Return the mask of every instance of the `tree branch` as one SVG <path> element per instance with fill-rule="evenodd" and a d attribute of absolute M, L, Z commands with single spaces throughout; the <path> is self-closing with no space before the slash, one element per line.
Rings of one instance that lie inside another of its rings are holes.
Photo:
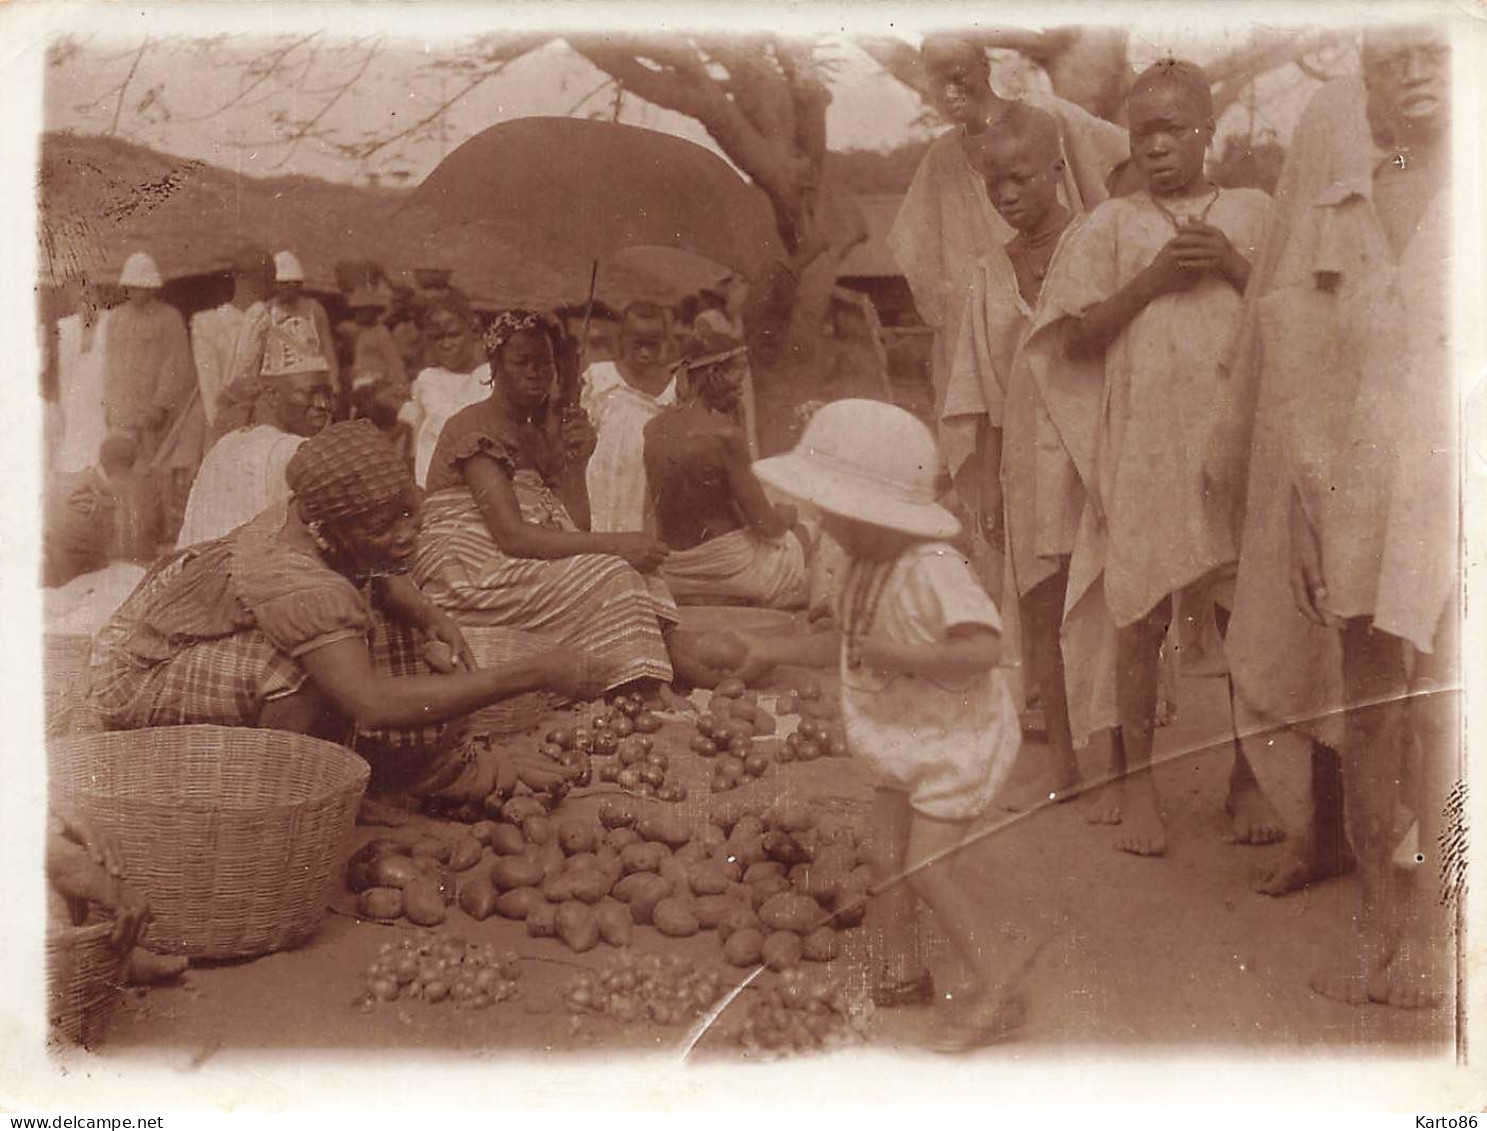
<path fill-rule="evenodd" d="M 111 135 L 116 133 L 126 94 L 142 60 L 153 44 L 152 40 L 146 39 L 141 44 L 134 56 L 127 74 L 118 88 L 118 95 L 110 124 L 104 134 Z"/>

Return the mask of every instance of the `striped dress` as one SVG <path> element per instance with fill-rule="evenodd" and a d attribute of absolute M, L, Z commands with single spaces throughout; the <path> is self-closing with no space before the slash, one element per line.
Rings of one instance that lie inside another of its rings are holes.
<path fill-rule="evenodd" d="M 442 433 L 429 470 L 422 531 L 412 575 L 426 595 L 463 627 L 499 626 L 527 631 L 554 643 L 582 650 L 594 658 L 611 689 L 647 677 L 669 682 L 673 676 L 662 628 L 677 621 L 676 606 L 663 581 L 642 575 L 619 556 L 586 553 L 555 560 L 515 558 L 503 551 L 492 536 L 463 476 L 463 463 L 477 455 L 490 457 L 508 471 L 525 522 L 567 532 L 578 529 L 548 484 L 563 465 L 555 415 L 524 428 L 511 420 L 498 390 L 493 396 L 454 415 Z"/>

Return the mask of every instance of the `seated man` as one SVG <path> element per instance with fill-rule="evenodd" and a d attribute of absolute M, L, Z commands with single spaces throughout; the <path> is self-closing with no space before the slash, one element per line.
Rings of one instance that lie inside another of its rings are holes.
<path fill-rule="evenodd" d="M 753 472 L 746 437 L 738 422 L 740 387 L 745 367 L 743 347 L 682 364 L 677 380 L 680 403 L 659 415 L 644 428 L 644 466 L 660 536 L 672 550 L 658 570 L 679 604 L 744 603 L 779 609 L 802 608 L 807 601 L 806 539 L 797 528 L 793 507 L 771 505 Z"/>
<path fill-rule="evenodd" d="M 240 428 L 222 437 L 205 457 L 189 496 L 178 548 L 220 538 L 253 518 L 274 503 L 290 497 L 284 470 L 304 439 L 321 431 L 331 420 L 334 395 L 328 361 L 316 351 L 316 343 L 294 333 L 294 323 L 270 327 L 266 343 L 261 378 L 260 410 L 268 422 Z"/>

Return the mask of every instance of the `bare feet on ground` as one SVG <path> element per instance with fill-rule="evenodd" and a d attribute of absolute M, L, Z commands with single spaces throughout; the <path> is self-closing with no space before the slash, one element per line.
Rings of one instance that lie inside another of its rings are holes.
<path fill-rule="evenodd" d="M 1309 834 L 1292 842 L 1277 852 L 1271 862 L 1254 874 L 1253 888 L 1259 893 L 1271 896 L 1283 896 L 1312 884 L 1351 872 L 1356 866 L 1355 858 L 1345 843 L 1339 844 L 1335 838 L 1317 838 Z"/>
<path fill-rule="evenodd" d="M 1124 796 L 1121 814 L 1121 830 L 1116 834 L 1114 845 L 1119 850 L 1142 856 L 1160 856 L 1166 851 L 1165 831 L 1157 797 L 1148 772 L 1129 779 L 1124 784 Z"/>
<path fill-rule="evenodd" d="M 1251 781 L 1230 789 L 1225 801 L 1225 810 L 1231 821 L 1231 839 L 1233 843 L 1248 845 L 1271 844 L 1286 838 L 1286 830 L 1284 824 L 1266 795 L 1256 782 Z"/>
<path fill-rule="evenodd" d="M 1122 782 L 1115 782 L 1088 793 L 1081 807 L 1084 819 L 1088 823 L 1100 825 L 1117 825 L 1121 823 L 1123 814 L 1123 797 L 1124 787 Z"/>

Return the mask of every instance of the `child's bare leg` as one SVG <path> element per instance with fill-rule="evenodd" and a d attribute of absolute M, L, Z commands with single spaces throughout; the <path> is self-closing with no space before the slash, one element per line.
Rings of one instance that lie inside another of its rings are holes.
<path fill-rule="evenodd" d="M 911 868 L 908 887 L 929 909 L 938 921 L 969 973 L 973 996 L 980 1000 L 996 983 L 989 971 L 993 948 L 988 927 L 988 917 L 982 909 L 988 906 L 987 892 L 971 892 L 955 878 L 956 851 L 964 842 L 970 826 L 966 821 L 933 819 L 911 810 L 905 867 Z M 919 866 L 943 852 L 950 853 L 936 863 Z"/>
<path fill-rule="evenodd" d="M 1231 719 L 1235 721 L 1234 756 L 1224 808 L 1231 818 L 1231 838 L 1234 843 L 1254 845 L 1268 844 L 1284 839 L 1286 834 L 1284 823 L 1259 784 L 1248 761 L 1238 734 L 1235 689 L 1232 678 L 1226 677 Z M 1220 638 L 1226 634 L 1229 620 L 1229 611 L 1214 605 L 1213 613 Z"/>
<path fill-rule="evenodd" d="M 1123 828 L 1114 842 L 1118 849 L 1140 855 L 1162 855 L 1165 851 L 1165 834 L 1150 766 L 1154 735 L 1160 647 L 1170 622 L 1171 602 L 1169 597 L 1140 620 L 1118 631 L 1116 681 L 1117 709 L 1126 764 L 1126 777 L 1118 783 Z"/>
<path fill-rule="evenodd" d="M 927 972 L 921 951 L 914 893 L 909 882 L 901 880 L 883 889 L 872 901 L 872 913 L 883 947 L 875 977 L 881 982 L 880 995 L 886 999 L 924 980 Z M 877 788 L 874 792 L 867 847 L 870 864 L 880 884 L 903 873 L 908 852 L 912 812 L 905 792 Z"/>
<path fill-rule="evenodd" d="M 1342 629 L 1342 649 L 1346 712 L 1342 761 L 1344 800 L 1358 864 L 1360 895 L 1356 948 L 1313 977 L 1311 985 L 1319 994 L 1357 1004 L 1365 1003 L 1382 982 L 1393 948 L 1391 917 L 1399 905 L 1400 885 L 1391 861 L 1396 845 L 1395 810 L 1398 799 L 1405 717 L 1403 655 L 1400 639 L 1373 629 L 1369 618 L 1352 618 Z"/>
<path fill-rule="evenodd" d="M 1068 572 L 1066 564 L 1058 573 L 1046 579 L 1020 600 L 1020 608 L 1028 649 L 1033 680 L 1044 689 L 1042 701 L 1047 747 L 1047 762 L 1034 773 L 1031 788 L 999 799 L 1000 807 L 1014 811 L 1028 810 L 1051 801 L 1067 801 L 1079 792 L 1080 772 L 1072 744 L 1060 634 Z M 1023 757 L 1031 756 L 1032 746 L 1023 744 Z"/>
<path fill-rule="evenodd" d="M 1311 817 L 1308 827 L 1287 846 L 1273 862 L 1255 876 L 1255 889 L 1263 895 L 1280 896 L 1350 871 L 1357 865 L 1347 841 L 1340 757 L 1335 750 L 1313 740 L 1310 758 Z"/>
<path fill-rule="evenodd" d="M 1230 816 L 1231 838 L 1234 843 L 1252 845 L 1270 844 L 1285 838 L 1286 829 L 1279 815 L 1261 787 L 1244 752 L 1242 743 L 1236 732 L 1233 742 L 1234 755 L 1225 802 L 1225 811 Z M 1226 678 L 1230 704 L 1230 718 L 1235 718 L 1235 692 L 1232 678 Z"/>

